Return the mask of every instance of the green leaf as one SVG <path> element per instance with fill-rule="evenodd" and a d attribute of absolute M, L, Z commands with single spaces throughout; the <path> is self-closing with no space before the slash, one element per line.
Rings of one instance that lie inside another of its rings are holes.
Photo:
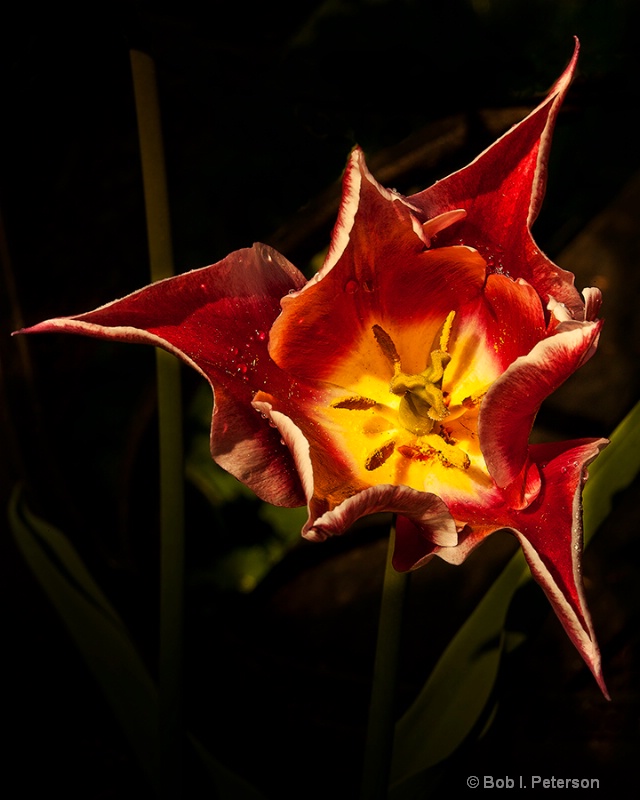
<path fill-rule="evenodd" d="M 640 470 L 640 401 L 634 407 L 611 435 L 609 444 L 589 467 L 589 479 L 583 492 L 583 512 L 585 545 L 589 542 L 595 532 L 611 511 L 615 494 L 630 485 Z"/>
<path fill-rule="evenodd" d="M 504 623 L 512 596 L 529 572 L 524 558 L 519 552 L 512 559 L 449 644 L 414 703 L 397 723 L 391 781 L 391 798 L 398 800 L 407 796 L 402 790 L 404 782 L 435 765 L 453 753 L 478 722 L 491 694 L 497 673 L 504 644 Z M 418 794 L 409 796 L 422 797 Z"/>
<path fill-rule="evenodd" d="M 16 543 L 37 580 L 54 606 L 104 694 L 141 766 L 154 788 L 158 790 L 155 748 L 158 724 L 158 700 L 156 688 L 138 654 L 121 619 L 86 569 L 75 550 L 61 532 L 34 515 L 25 507 L 18 487 L 12 495 L 9 508 L 9 520 Z"/>
<path fill-rule="evenodd" d="M 427 772 L 453 753 L 479 723 L 493 689 L 505 643 L 504 624 L 510 603 L 517 588 L 532 578 L 520 551 L 511 560 L 449 644 L 414 703 L 397 723 L 392 771 L 390 798 L 394 800 L 423 800 L 430 778 Z M 589 468 L 590 476 L 583 493 L 585 543 L 590 540 L 611 509 L 615 493 L 629 485 L 640 469 L 640 402 L 615 430 L 608 446 Z"/>
<path fill-rule="evenodd" d="M 69 541 L 60 531 L 31 513 L 23 501 L 19 487 L 13 493 L 9 507 L 9 519 L 14 538 L 27 563 L 63 621 L 82 656 L 104 694 L 142 768 L 158 796 L 162 795 L 157 758 L 158 734 L 158 694 L 157 689 L 138 653 L 121 618 L 97 585 Z M 264 800 L 263 796 L 245 780 L 232 772 L 211 755 L 195 737 L 188 735 L 190 741 L 201 760 L 215 788 L 217 800 Z"/>

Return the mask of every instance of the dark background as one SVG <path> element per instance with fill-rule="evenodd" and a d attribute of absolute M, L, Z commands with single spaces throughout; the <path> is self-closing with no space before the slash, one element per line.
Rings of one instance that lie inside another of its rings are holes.
<path fill-rule="evenodd" d="M 463 0 L 441 3 L 394 0 L 202 5 L 183 2 L 119 2 L 11 8 L 0 15 L 0 207 L 2 219 L 0 503 L 5 507 L 15 481 L 24 481 L 32 508 L 65 530 L 130 627 L 152 670 L 156 645 L 157 541 L 154 364 L 151 350 L 58 336 L 10 341 L 9 331 L 45 318 L 88 310 L 148 283 L 144 212 L 128 48 L 144 48 L 156 61 L 162 109 L 177 271 L 203 266 L 257 240 L 276 246 L 304 271 L 327 242 L 337 202 L 336 184 L 353 144 L 362 144 L 375 173 L 402 192 L 416 191 L 464 164 L 543 96 L 571 57 L 574 34 L 583 42 L 579 70 L 557 127 L 546 202 L 534 232 L 544 251 L 578 274 L 578 285 L 601 285 L 607 321 L 600 354 L 540 413 L 541 434 L 568 437 L 607 435 L 638 399 L 638 183 L 637 107 L 639 99 L 638 4 L 630 0 L 584 2 Z M 194 489 L 188 489 L 187 716 L 223 759 L 274 797 L 356 797 L 384 550 L 383 531 L 374 526 L 322 547 L 299 545 L 253 594 L 243 595 L 191 580 L 196 567 L 234 544 L 218 542 L 210 510 Z M 598 777 L 621 797 L 632 796 L 638 748 L 638 486 L 619 497 L 614 513 L 585 557 L 585 580 L 613 701 L 606 703 L 535 587 L 519 596 L 514 609 L 530 638 L 504 666 L 497 720 L 481 743 L 471 743 L 442 777 L 442 797 L 472 774 Z M 0 545 L 5 666 L 11 671 L 2 688 L 10 746 L 4 753 L 25 794 L 58 788 L 69 798 L 145 797 L 147 791 L 115 724 L 59 621 L 21 560 L 2 522 Z M 512 548 L 511 538 L 499 533 L 458 569 L 436 563 L 413 578 L 399 703 L 408 703 L 438 655 Z M 187 400 L 199 386 L 198 375 L 184 374 Z"/>

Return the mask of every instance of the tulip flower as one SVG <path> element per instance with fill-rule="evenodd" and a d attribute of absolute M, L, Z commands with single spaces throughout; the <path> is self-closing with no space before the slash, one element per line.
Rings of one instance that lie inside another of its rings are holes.
<path fill-rule="evenodd" d="M 262 244 L 232 253 L 216 264 L 151 285 L 88 313 L 49 320 L 26 330 L 30 333 L 63 331 L 112 340 L 147 343 L 164 348 L 195 368 L 210 382 L 215 396 L 210 441 L 213 459 L 267 502 L 285 506 L 308 505 L 309 515 L 302 535 L 317 542 L 346 531 L 358 518 L 380 511 L 398 515 L 394 566 L 401 571 L 416 569 L 436 556 L 457 565 L 491 532 L 508 528 L 518 539 L 532 572 L 605 694 L 598 649 L 583 594 L 580 570 L 582 543 L 581 494 L 587 467 L 607 441 L 600 439 L 530 445 L 530 433 L 540 404 L 595 352 L 601 327 L 599 290 L 576 291 L 572 275 L 552 263 L 536 246 L 530 230 L 542 202 L 552 128 L 576 66 L 577 48 L 571 62 L 543 103 L 467 166 L 418 194 L 406 197 L 380 186 L 367 169 L 361 149 L 353 150 L 346 168 L 342 200 L 326 260 L 317 274 L 309 281 L 280 254 Z"/>

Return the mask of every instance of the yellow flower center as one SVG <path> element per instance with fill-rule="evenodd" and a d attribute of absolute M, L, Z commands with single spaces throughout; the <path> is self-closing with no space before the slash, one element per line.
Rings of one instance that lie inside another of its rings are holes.
<path fill-rule="evenodd" d="M 391 362 L 395 373 L 390 384 L 391 392 L 402 397 L 398 411 L 399 419 L 403 427 L 418 436 L 429 434 L 432 430 L 435 422 L 444 420 L 448 412 L 442 392 L 442 382 L 445 368 L 451 359 L 446 349 L 455 312 L 452 311 L 446 319 L 440 339 L 440 348 L 431 352 L 428 366 L 420 374 L 407 374 L 402 371 L 400 358 L 391 337 L 378 324 L 373 327 L 374 335 L 386 358 Z"/>
<path fill-rule="evenodd" d="M 380 482 L 406 483 L 420 489 L 425 488 L 425 461 L 439 470 L 468 471 L 472 464 L 471 453 L 482 473 L 484 467 L 477 441 L 477 411 L 481 398 L 466 398 L 456 407 L 451 407 L 449 395 L 442 389 L 446 368 L 450 362 L 449 343 L 455 314 L 452 310 L 444 321 L 437 345 L 427 356 L 425 368 L 419 374 L 403 370 L 402 361 L 392 337 L 382 326 L 374 324 L 371 331 L 391 377 L 381 380 L 381 375 L 370 375 L 356 381 L 359 389 L 369 388 L 369 392 L 341 398 L 330 405 L 335 411 L 366 412 L 354 426 L 354 418 L 335 422 L 349 442 L 350 453 L 359 453 L 366 474 L 378 471 Z M 468 414 L 468 420 L 461 419 Z"/>

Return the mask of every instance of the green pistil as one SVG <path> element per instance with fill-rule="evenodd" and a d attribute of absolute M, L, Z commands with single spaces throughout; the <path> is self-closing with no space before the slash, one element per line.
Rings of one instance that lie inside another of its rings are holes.
<path fill-rule="evenodd" d="M 420 439 L 413 444 L 403 444 L 391 439 L 368 455 L 364 465 L 366 470 L 372 472 L 384 465 L 396 450 L 407 458 L 426 461 L 437 457 L 444 465 L 465 470 L 470 466 L 469 456 L 462 450 L 444 429 L 439 428 L 434 432 L 435 425 L 448 418 L 457 419 L 465 410 L 454 410 L 452 418 L 445 402 L 442 385 L 445 370 L 452 357 L 447 351 L 455 314 L 452 310 L 448 315 L 442 326 L 438 347 L 429 354 L 427 366 L 420 374 L 409 374 L 402 371 L 401 359 L 391 336 L 379 325 L 372 326 L 372 331 L 379 348 L 394 372 L 389 385 L 390 392 L 401 397 L 398 409 L 398 421 L 403 428 Z M 353 411 L 367 411 L 377 407 L 384 409 L 386 404 L 358 395 L 352 395 L 333 402 L 331 407 Z M 478 403 L 469 398 L 470 408 Z"/>
<path fill-rule="evenodd" d="M 418 436 L 429 434 L 432 430 L 436 421 L 442 421 L 448 416 L 448 410 L 445 404 L 441 386 L 444 370 L 450 359 L 449 354 L 441 350 L 435 350 L 430 355 L 430 363 L 422 373 L 410 375 L 397 371 L 390 383 L 391 392 L 398 395 L 403 395 L 398 412 L 400 421 L 403 427 Z"/>
<path fill-rule="evenodd" d="M 374 336 L 384 355 L 393 367 L 394 375 L 390 383 L 390 392 L 403 396 L 398 409 L 399 420 L 404 428 L 417 436 L 423 436 L 432 432 L 435 423 L 444 420 L 448 415 L 448 410 L 445 404 L 442 389 L 444 371 L 451 358 L 447 349 L 455 312 L 451 311 L 448 315 L 443 325 L 440 337 L 439 348 L 430 353 L 429 362 L 424 371 L 418 374 L 407 374 L 402 371 L 400 358 L 394 343 L 388 333 L 379 325 L 373 325 Z"/>

